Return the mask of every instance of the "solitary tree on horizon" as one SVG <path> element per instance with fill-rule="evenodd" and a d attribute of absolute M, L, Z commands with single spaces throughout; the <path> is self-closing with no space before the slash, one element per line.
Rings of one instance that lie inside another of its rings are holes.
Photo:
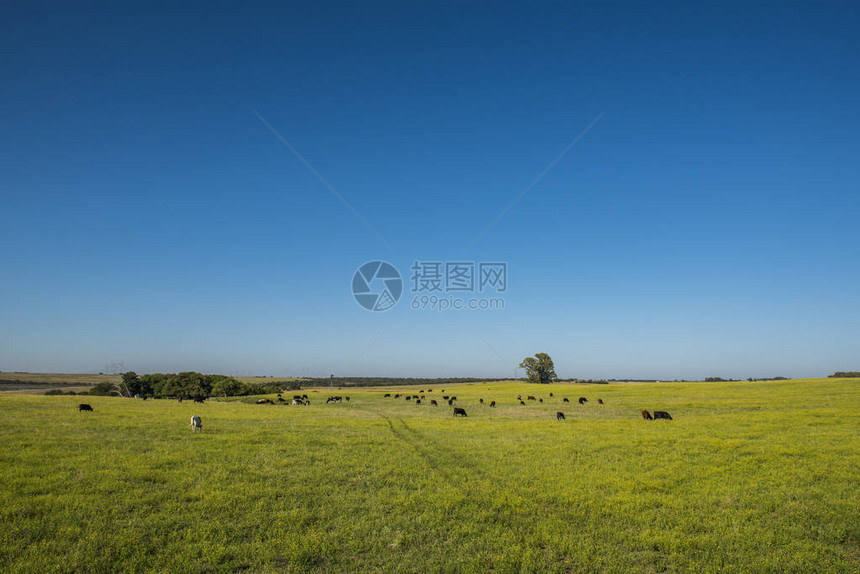
<path fill-rule="evenodd" d="M 555 372 L 553 362 L 549 355 L 545 353 L 536 353 L 535 357 L 526 357 L 518 367 L 525 369 L 528 381 L 532 383 L 548 384 L 556 381 L 558 378 Z"/>

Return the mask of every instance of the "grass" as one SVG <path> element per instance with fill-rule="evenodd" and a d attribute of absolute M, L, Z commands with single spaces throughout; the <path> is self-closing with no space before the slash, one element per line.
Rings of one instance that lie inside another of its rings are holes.
<path fill-rule="evenodd" d="M 0 570 L 7 572 L 225 571 L 565 572 L 860 572 L 860 385 L 860 380 L 826 379 L 747 383 L 687 383 L 535 386 L 519 383 L 472 384 L 446 389 L 470 415 L 466 419 L 451 417 L 451 408 L 382 398 L 398 389 L 309 390 L 311 407 L 260 405 L 229 401 L 187 402 L 0 394 L 0 537 Z M 670 411 L 675 421 L 642 421 L 641 409 Z M 545 404 L 518 405 L 517 392 L 543 397 Z M 204 431 L 193 435 L 187 425 L 191 414 L 201 414 Z M 328 394 L 350 394 L 350 403 L 323 404 Z M 80 400 L 93 404 L 94 413 L 77 413 Z M 499 403 L 496 410 L 477 403 L 479 397 Z M 591 399 L 584 407 L 574 402 L 580 395 Z M 565 411 L 567 421 L 555 421 L 557 410 Z"/>

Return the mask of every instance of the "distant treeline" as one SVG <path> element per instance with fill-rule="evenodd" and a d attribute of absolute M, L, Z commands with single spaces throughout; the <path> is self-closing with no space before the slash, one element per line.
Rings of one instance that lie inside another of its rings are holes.
<path fill-rule="evenodd" d="M 81 386 L 81 383 L 67 382 L 28 381 L 24 380 L 12 380 L 0 379 L 0 386 L 5 387 L 16 387 L 25 388 L 29 387 L 60 386 Z"/>
<path fill-rule="evenodd" d="M 837 372 L 829 376 L 829 378 L 860 378 L 860 372 L 856 371 L 850 371 L 848 372 Z"/>
<path fill-rule="evenodd" d="M 117 395 L 129 397 L 203 399 L 215 396 L 240 396 L 276 393 L 286 390 L 295 390 L 300 388 L 298 382 L 245 383 L 231 376 L 202 374 L 197 372 L 183 372 L 176 374 L 164 374 L 160 373 L 139 375 L 131 371 L 122 374 L 122 381 L 118 384 L 106 382 L 98 383 L 90 390 L 90 394 L 99 395 Z"/>
<path fill-rule="evenodd" d="M 401 378 L 379 377 L 332 377 L 327 378 L 317 378 L 301 379 L 301 384 L 306 387 L 334 386 L 345 387 L 388 386 L 400 385 L 421 386 L 430 386 L 428 387 L 466 383 L 493 382 L 513 380 L 509 378 L 500 379 L 472 378 Z"/>

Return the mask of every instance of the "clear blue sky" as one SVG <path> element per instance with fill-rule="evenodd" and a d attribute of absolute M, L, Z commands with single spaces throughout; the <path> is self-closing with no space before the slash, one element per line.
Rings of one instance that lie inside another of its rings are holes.
<path fill-rule="evenodd" d="M 245 3 L 54 4 L 26 1 L 0 6 L 0 199 L 0 370 L 93 372 L 116 360 L 139 372 L 190 370 L 269 375 L 507 376 L 524 356 L 549 352 L 561 377 L 661 378 L 815 376 L 860 368 L 860 14 L 857 3 L 729 4 L 523 3 L 521 8 L 455 3 L 318 3 L 250 7 Z M 408 291 L 394 309 L 373 314 L 357 305 L 349 288 L 358 266 L 375 259 L 390 261 L 407 277 L 413 261 L 505 261 L 510 275 L 504 310 L 435 313 L 410 309 Z M 256 115 L 255 110 L 377 231 L 381 240 L 320 181 Z M 474 240 L 597 117 L 597 123 L 484 235 Z"/>

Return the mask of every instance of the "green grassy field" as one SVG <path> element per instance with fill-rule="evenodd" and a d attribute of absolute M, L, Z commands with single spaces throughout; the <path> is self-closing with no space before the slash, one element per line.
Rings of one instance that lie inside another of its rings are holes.
<path fill-rule="evenodd" d="M 475 384 L 446 389 L 470 415 L 454 419 L 451 408 L 382 398 L 400 389 L 308 390 L 311 407 L 259 405 L 228 401 L 184 402 L 111 398 L 0 394 L 0 536 L 0 572 L 23 572 L 382 571 L 405 572 L 859 572 L 860 564 L 860 380 L 826 379 L 809 381 L 532 386 L 520 383 Z M 670 411 L 674 421 L 642 421 L 641 409 Z M 544 397 L 545 404 L 518 405 L 517 392 Z M 202 416 L 204 432 L 191 434 L 188 424 L 191 413 Z M 328 394 L 350 394 L 350 403 L 324 405 Z M 478 397 L 499 402 L 496 410 L 477 403 Z M 91 403 L 96 412 L 78 413 L 76 404 Z M 574 402 L 580 395 L 591 399 L 584 407 Z M 557 410 L 565 412 L 567 421 L 555 421 Z M 426 397 L 442 395 L 438 387 Z"/>

